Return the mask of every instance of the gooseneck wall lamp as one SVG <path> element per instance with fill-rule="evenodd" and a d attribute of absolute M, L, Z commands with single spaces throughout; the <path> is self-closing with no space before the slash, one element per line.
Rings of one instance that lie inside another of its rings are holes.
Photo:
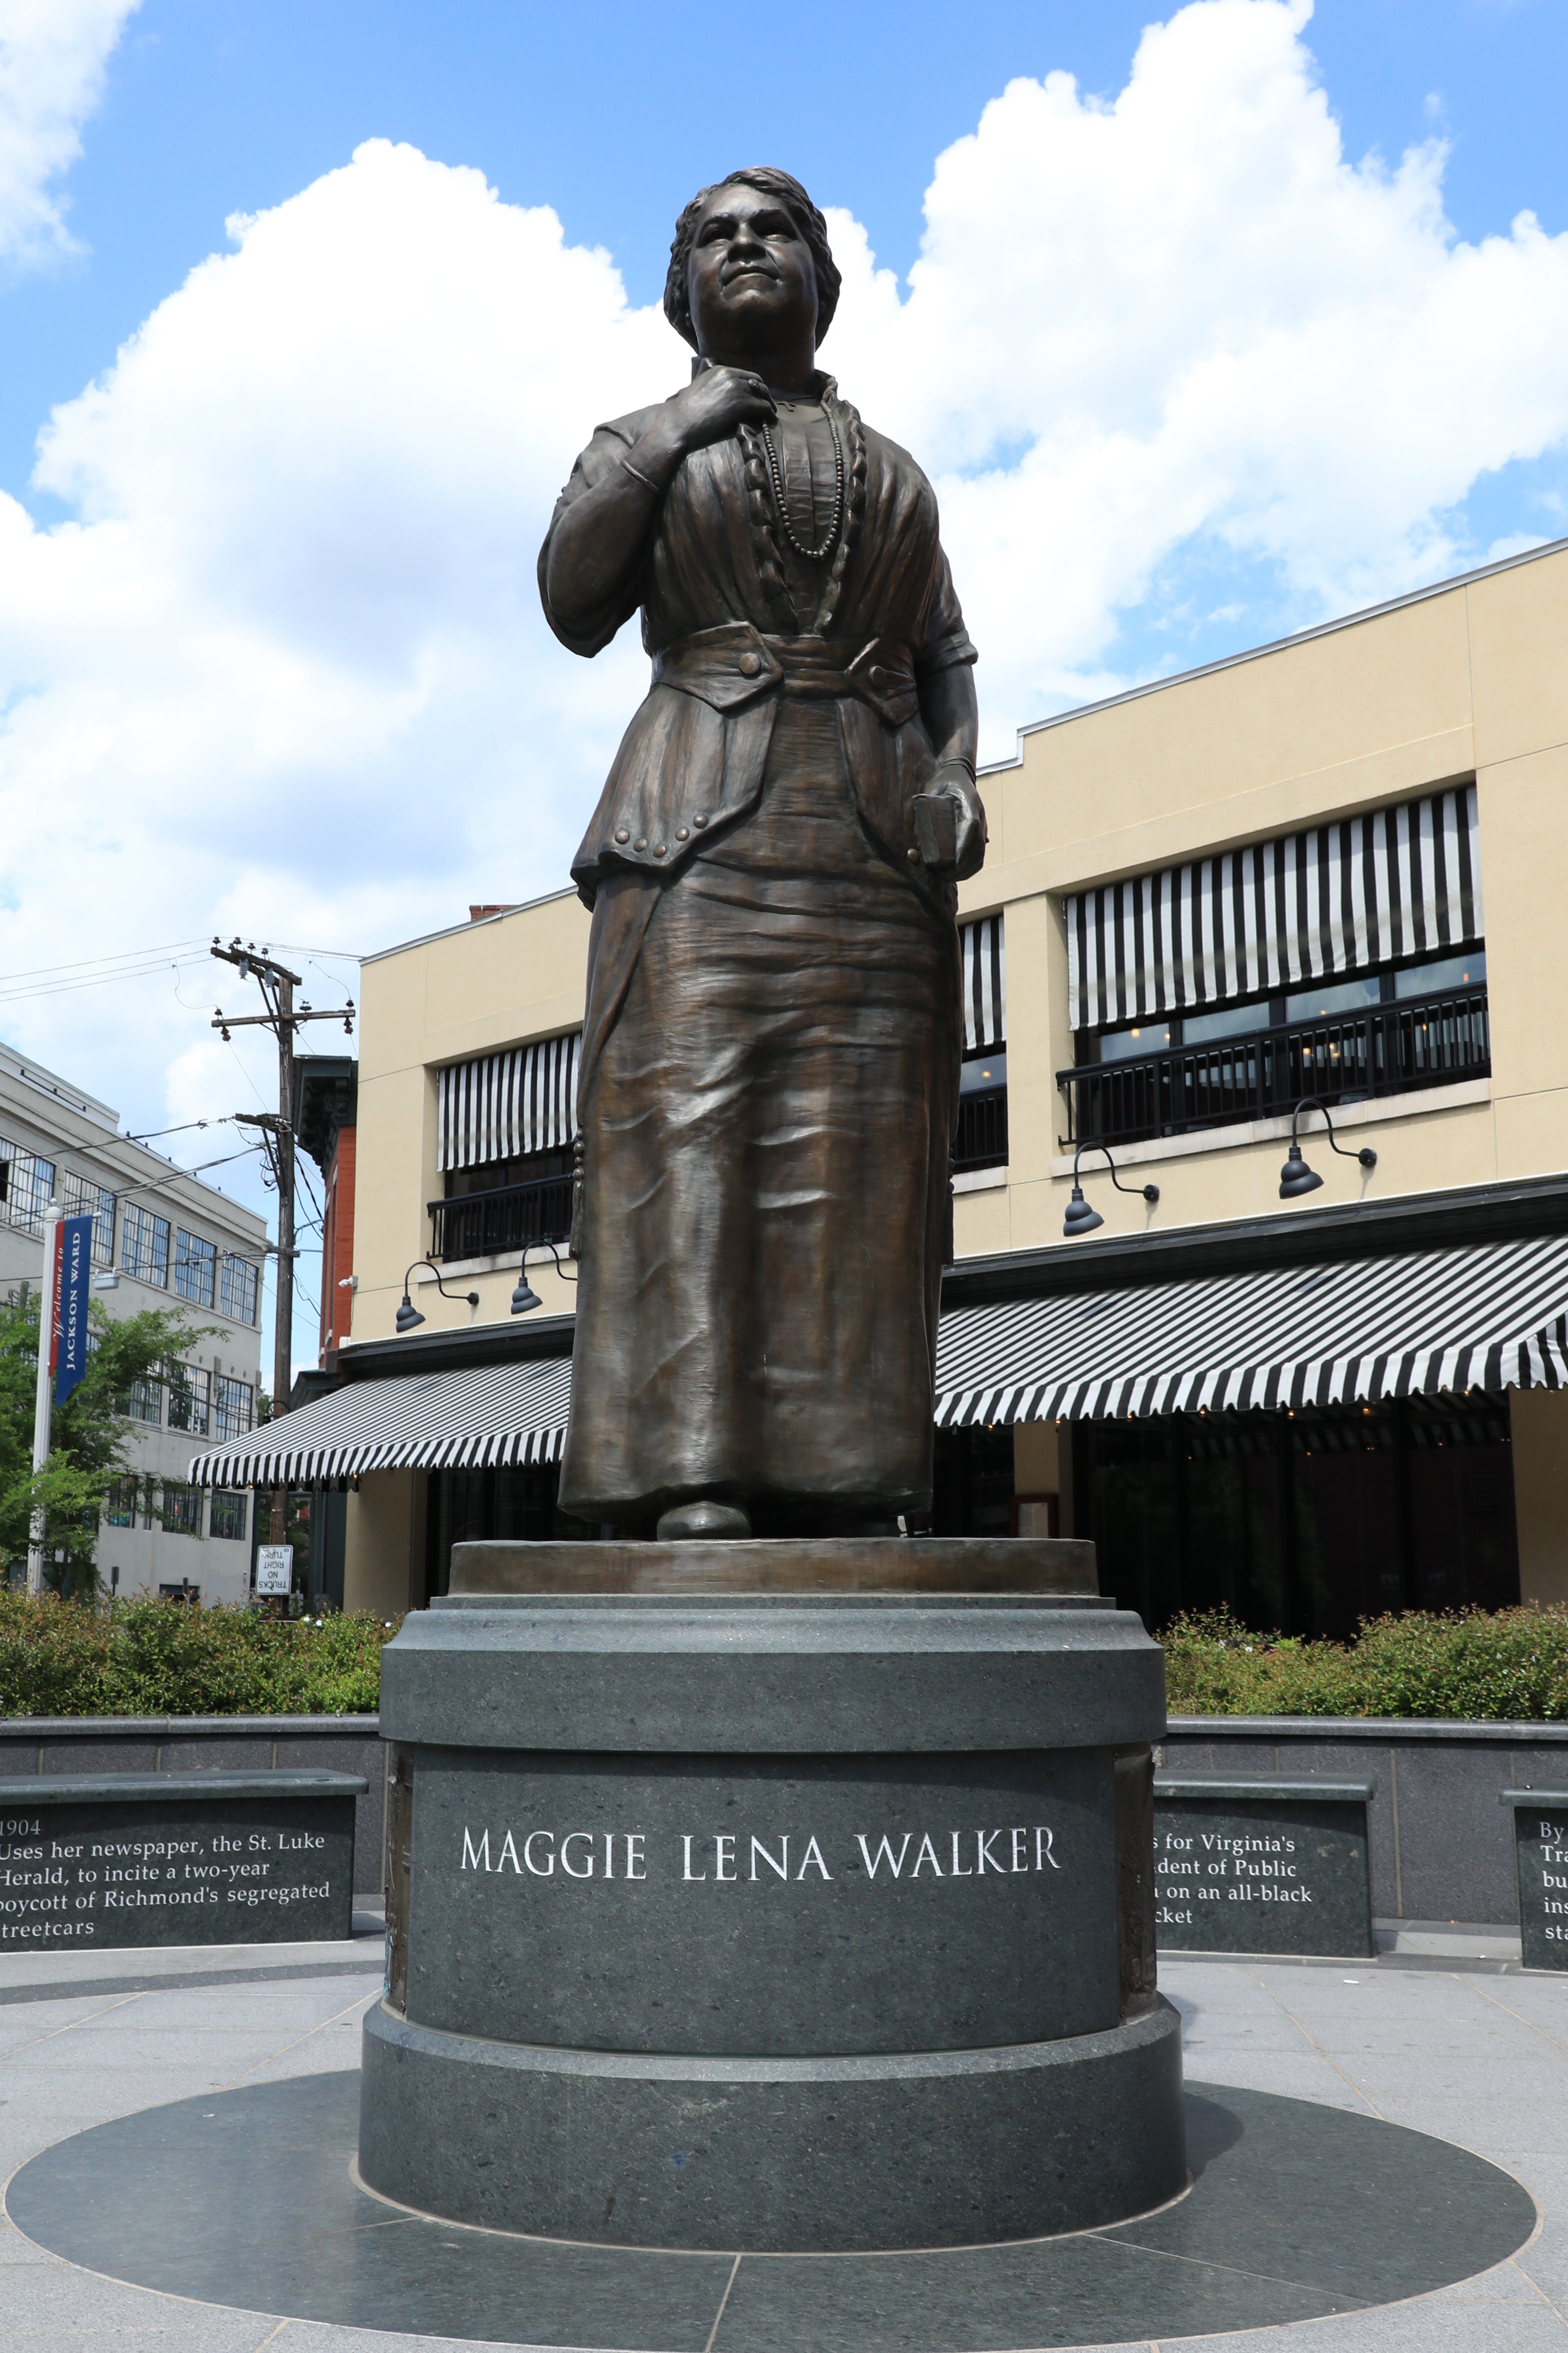
<path fill-rule="evenodd" d="M 538 1294 L 533 1292 L 527 1279 L 525 1253 L 518 1282 L 511 1295 L 510 1311 L 514 1315 L 529 1312 L 542 1304 Z M 546 1240 L 535 1246 L 550 1250 L 554 1260 L 557 1272 L 563 1280 L 576 1282 L 575 1274 L 568 1275 L 554 1241 Z"/>
<path fill-rule="evenodd" d="M 1072 1191 L 1064 1221 L 1064 1236 L 1068 1239 L 1079 1237 L 1101 1226 L 1105 1220 L 1087 1203 L 1079 1180 L 1079 1164 L 1085 1150 L 1103 1152 L 1114 1187 L 1128 1194 L 1141 1193 L 1143 1199 L 1152 1206 L 1160 1199 L 1159 1187 L 1152 1183 L 1138 1187 L 1123 1186 L 1118 1178 L 1110 1150 L 1102 1145 L 1086 1141 L 1079 1145 L 1075 1154 Z"/>
<path fill-rule="evenodd" d="M 1299 1197 L 1321 1187 L 1323 1179 L 1306 1164 L 1301 1155 L 1298 1135 L 1298 1124 L 1302 1111 L 1319 1108 L 1324 1118 L 1331 1149 L 1343 1156 L 1354 1158 L 1363 1169 L 1370 1170 L 1376 1166 L 1377 1153 L 1368 1146 L 1353 1152 L 1337 1145 L 1328 1111 L 1313 1098 L 1302 1098 L 1293 1109 L 1289 1156 L 1280 1172 L 1279 1197 L 1282 1200 Z"/>
<path fill-rule="evenodd" d="M 428 1257 L 413 1261 L 405 1273 L 403 1297 L 395 1317 L 396 1333 L 401 1335 L 424 1324 L 425 1316 L 412 1303 L 409 1293 L 409 1280 L 416 1266 L 428 1266 L 435 1276 L 438 1291 L 444 1298 L 454 1299 L 464 1297 L 471 1308 L 479 1306 L 479 1295 L 475 1290 L 463 1294 L 447 1293 L 438 1270 Z"/>

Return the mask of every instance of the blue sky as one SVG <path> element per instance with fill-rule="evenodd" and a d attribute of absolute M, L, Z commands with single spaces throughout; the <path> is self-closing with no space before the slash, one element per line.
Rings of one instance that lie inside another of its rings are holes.
<path fill-rule="evenodd" d="M 872 420 L 914 449 L 937 482 L 953 569 L 978 645 L 985 757 L 1005 756 L 1027 721 L 1356 608 L 1568 531 L 1568 205 L 1560 112 L 1568 73 L 1565 0 L 1199 0 L 1175 7 L 853 5 L 815 53 L 826 11 L 767 16 L 327 0 L 48 0 L 0 50 L 0 793 L 8 851 L 0 893 L 0 1034 L 118 1105 L 142 1132 L 271 1099 L 256 1033 L 224 1050 L 205 1029 L 210 934 L 310 944 L 313 987 L 355 987 L 354 957 L 462 919 L 467 907 L 557 889 L 647 670 L 629 639 L 586 666 L 555 646 L 540 619 L 532 562 L 556 490 L 595 420 L 674 390 L 687 359 L 657 311 L 674 215 L 698 185 L 742 161 L 783 163 L 829 208 L 846 291 L 824 359 Z M 60 990 L 31 977 L 68 953 L 142 957 L 139 978 Z M 92 922 L 60 948 L 60 875 Z"/>
<path fill-rule="evenodd" d="M 808 58 L 782 17 L 601 4 L 591 10 L 466 0 L 460 7 L 358 0 L 144 0 L 110 61 L 107 91 L 68 180 L 69 227 L 88 250 L 55 272 L 14 278 L 5 294 L 6 366 L 0 374 L 0 485 L 25 498 L 37 431 L 53 403 L 72 397 L 195 264 L 223 245 L 226 217 L 279 204 L 377 134 L 411 142 L 435 160 L 478 165 L 509 202 L 553 205 L 571 240 L 611 249 L 637 301 L 651 301 L 661 289 L 671 215 L 694 186 L 738 160 L 777 160 L 866 224 L 880 259 L 902 275 L 917 254 L 931 161 L 1014 77 L 1066 69 L 1089 90 L 1115 93 L 1144 25 L 1168 10 L 1119 1 L 970 9 L 859 0 L 843 11 L 827 66 Z M 1562 116 L 1568 75 L 1568 10 L 1560 0 L 1320 0 L 1308 32 L 1352 157 L 1376 148 L 1391 158 L 1438 130 L 1452 142 L 1444 185 L 1448 217 L 1467 240 L 1501 229 L 1527 206 L 1553 231 L 1568 225 L 1568 153 Z"/>

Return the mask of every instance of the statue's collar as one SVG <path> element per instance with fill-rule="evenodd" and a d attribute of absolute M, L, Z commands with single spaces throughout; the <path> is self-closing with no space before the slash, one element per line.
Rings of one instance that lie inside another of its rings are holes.
<path fill-rule="evenodd" d="M 837 401 L 839 396 L 836 379 L 825 372 L 816 369 L 812 375 L 808 393 L 803 396 L 812 397 L 821 402 Z M 715 364 L 704 355 L 698 355 L 692 360 L 691 372 L 693 380 Z"/>

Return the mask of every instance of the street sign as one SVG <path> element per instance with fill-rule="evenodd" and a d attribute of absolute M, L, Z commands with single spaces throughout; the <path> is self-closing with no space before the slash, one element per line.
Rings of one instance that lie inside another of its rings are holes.
<path fill-rule="evenodd" d="M 262 1546 L 258 1547 L 257 1559 L 256 1589 L 259 1595 L 288 1595 L 291 1588 L 293 1563 L 293 1549 L 287 1546 Z"/>

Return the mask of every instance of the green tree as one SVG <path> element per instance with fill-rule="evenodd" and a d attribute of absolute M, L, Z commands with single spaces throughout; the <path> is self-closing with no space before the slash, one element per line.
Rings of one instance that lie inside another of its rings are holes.
<path fill-rule="evenodd" d="M 9 1564 L 26 1556 L 33 1511 L 43 1505 L 47 1582 L 58 1591 L 92 1594 L 99 1587 L 96 1555 L 100 1520 L 108 1486 L 129 1465 L 131 1390 L 138 1380 L 164 1378 L 166 1366 L 215 1327 L 198 1326 L 179 1311 L 145 1311 L 127 1319 L 112 1319 L 98 1301 L 89 1303 L 90 1353 L 85 1376 L 67 1403 L 53 1413 L 51 1452 L 40 1472 L 33 1473 L 32 1453 L 40 1303 L 36 1292 L 20 1303 L 0 1303 L 0 1557 Z"/>

